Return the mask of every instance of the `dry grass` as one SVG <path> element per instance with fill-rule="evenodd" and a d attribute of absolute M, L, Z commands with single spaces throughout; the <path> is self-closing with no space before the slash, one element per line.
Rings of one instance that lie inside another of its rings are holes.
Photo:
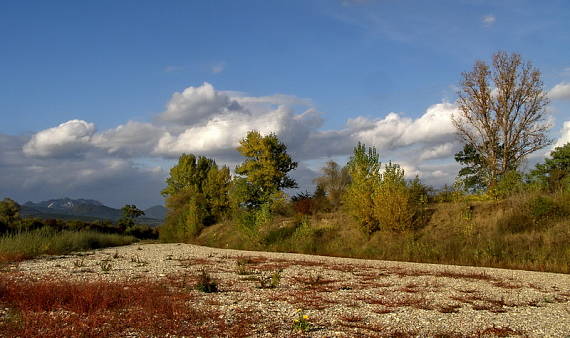
<path fill-rule="evenodd" d="M 236 318 L 230 324 L 218 319 L 219 313 L 211 308 L 191 306 L 195 299 L 192 295 L 174 284 L 147 281 L 114 283 L 101 281 L 81 283 L 77 282 L 41 280 L 34 281 L 4 274 L 0 276 L 0 304 L 10 309 L 7 317 L 0 321 L 0 331 L 9 336 L 39 336 L 43 337 L 124 335 L 130 332 L 137 332 L 146 335 L 221 335 L 244 336 L 249 333 L 256 316 L 236 314 Z"/>
<path fill-rule="evenodd" d="M 313 289 L 320 292 L 325 292 L 338 289 L 330 285 L 331 284 L 339 282 L 339 280 L 333 279 L 328 279 L 319 274 L 311 274 L 307 276 L 293 276 L 292 279 L 296 282 L 303 285 L 307 288 Z"/>

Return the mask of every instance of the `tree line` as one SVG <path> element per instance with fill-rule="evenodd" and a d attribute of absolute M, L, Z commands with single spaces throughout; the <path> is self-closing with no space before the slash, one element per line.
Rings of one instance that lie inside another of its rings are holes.
<path fill-rule="evenodd" d="M 427 203 L 437 199 L 433 189 L 423 184 L 418 177 L 411 180 L 406 179 L 404 171 L 398 164 L 389 162 L 383 166 L 376 148 L 358 142 L 346 166 L 330 161 L 322 169 L 322 176 L 315 179 L 316 189 L 314 194 L 300 193 L 288 200 L 282 189 L 298 187 L 289 174 L 298 165 L 287 152 L 287 148 L 274 133 L 263 136 L 257 131 L 250 131 L 241 141 L 237 150 L 245 159 L 235 170 L 234 178 L 227 166 L 219 167 L 213 159 L 184 153 L 171 171 L 163 192 L 169 212 L 160 236 L 172 240 L 191 240 L 205 227 L 224 220 L 232 220 L 244 230 L 254 232 L 255 227 L 279 213 L 285 214 L 291 209 L 301 214 L 342 209 L 357 221 L 365 233 L 370 234 L 380 230 L 403 231 L 422 227 L 429 215 Z M 549 101 L 543 86 L 540 71 L 516 53 L 496 52 L 490 65 L 483 61 L 477 61 L 471 71 L 462 73 L 458 95 L 458 112 L 451 120 L 465 146 L 454 157 L 462 166 L 453 187 L 439 195 L 439 201 L 450 190 L 459 193 L 483 194 L 495 199 L 508 196 L 522 187 L 552 191 L 568 190 L 570 185 L 570 145 L 556 148 L 546 160 L 529 173 L 523 174 L 519 168 L 530 153 L 544 148 L 553 142 L 546 136 L 550 125 L 545 111 Z"/>

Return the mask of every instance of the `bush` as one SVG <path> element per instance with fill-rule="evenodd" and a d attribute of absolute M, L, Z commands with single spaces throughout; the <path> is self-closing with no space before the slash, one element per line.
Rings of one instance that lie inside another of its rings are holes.
<path fill-rule="evenodd" d="M 553 198 L 544 196 L 537 196 L 529 201 L 527 207 L 535 221 L 546 221 L 550 219 L 558 217 L 565 216 L 565 213 L 562 207 L 556 203 L 556 202 Z"/>
<path fill-rule="evenodd" d="M 218 292 L 218 288 L 217 281 L 211 277 L 209 273 L 204 269 L 202 269 L 197 283 L 196 285 L 196 289 L 205 293 L 213 293 Z"/>
<path fill-rule="evenodd" d="M 517 171 L 512 170 L 505 173 L 498 182 L 494 188 L 490 193 L 494 198 L 503 199 L 512 195 L 516 193 L 521 193 L 524 189 L 524 184 L 522 179 L 522 175 Z"/>
<path fill-rule="evenodd" d="M 291 198 L 294 210 L 299 214 L 306 215 L 310 215 L 315 213 L 316 205 L 315 201 L 311 195 L 307 192 L 303 193 L 299 193 Z"/>
<path fill-rule="evenodd" d="M 347 166 L 351 179 L 345 194 L 345 201 L 347 212 L 359 223 L 361 228 L 365 233 L 370 234 L 380 229 L 380 224 L 374 213 L 374 193 L 380 181 L 380 171 L 381 165 L 379 161 L 379 156 L 374 147 L 367 148 L 364 144 L 359 143 L 354 149 L 353 154 Z"/>
<path fill-rule="evenodd" d="M 426 209 L 428 188 L 422 184 L 418 177 L 407 184 L 404 178 L 404 170 L 399 165 L 390 163 L 386 166 L 385 171 L 382 175 L 382 179 L 374 195 L 374 208 L 375 216 L 379 222 L 382 229 L 393 231 L 400 231 L 416 229 L 426 223 L 428 214 Z"/>
<path fill-rule="evenodd" d="M 498 231 L 501 233 L 518 233 L 531 230 L 535 228 L 535 223 L 532 217 L 528 213 L 528 211 L 519 209 L 516 209 L 511 211 L 502 217 L 498 219 L 497 224 Z"/>

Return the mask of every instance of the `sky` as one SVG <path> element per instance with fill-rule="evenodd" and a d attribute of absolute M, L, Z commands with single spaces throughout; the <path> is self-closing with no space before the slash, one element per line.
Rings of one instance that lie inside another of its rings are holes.
<path fill-rule="evenodd" d="M 426 183 L 436 187 L 453 182 L 459 168 L 452 157 L 462 146 L 449 119 L 456 110 L 457 87 L 462 72 L 469 71 L 477 60 L 489 61 L 496 51 L 516 52 L 541 70 L 544 87 L 552 101 L 547 111 L 554 127 L 549 131 L 555 147 L 570 141 L 570 1 L 511 1 L 457 0 L 415 1 L 397 0 L 179 1 L 21 1 L 0 1 L 0 198 L 10 197 L 21 203 L 63 197 L 96 199 L 114 208 L 133 203 L 142 208 L 164 203 L 160 193 L 169 170 L 183 152 L 211 157 L 233 169 L 242 160 L 235 148 L 249 130 L 278 134 L 299 166 L 292 174 L 302 191 L 314 189 L 312 182 L 325 162 L 332 159 L 344 165 L 357 141 L 377 148 L 382 162 L 394 161 L 404 167 L 407 177 L 418 176 Z M 551 147 L 528 157 L 527 168 L 546 157 Z"/>

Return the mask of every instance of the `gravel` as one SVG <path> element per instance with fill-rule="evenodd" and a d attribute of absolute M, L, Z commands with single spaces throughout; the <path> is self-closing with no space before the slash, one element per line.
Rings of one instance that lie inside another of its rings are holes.
<path fill-rule="evenodd" d="M 187 244 L 136 244 L 127 246 L 61 256 L 48 256 L 20 263 L 18 269 L 23 277 L 92 281 L 98 279 L 117 281 L 178 278 L 185 276 L 194 281 L 203 269 L 216 279 L 221 292 L 207 294 L 194 290 L 189 291 L 197 294 L 195 302 L 216 308 L 224 319 L 230 322 L 236 313 L 249 313 L 257 319 L 250 329 L 250 336 L 290 336 L 297 333 L 291 328 L 300 308 L 308 315 L 311 328 L 303 335 L 315 337 L 403 335 L 408 336 L 495 336 L 570 337 L 570 275 L 516 270 L 342 258 L 283 253 L 245 251 L 212 248 Z M 270 284 L 272 275 L 281 277 L 275 288 L 260 288 L 259 279 L 265 279 Z"/>

